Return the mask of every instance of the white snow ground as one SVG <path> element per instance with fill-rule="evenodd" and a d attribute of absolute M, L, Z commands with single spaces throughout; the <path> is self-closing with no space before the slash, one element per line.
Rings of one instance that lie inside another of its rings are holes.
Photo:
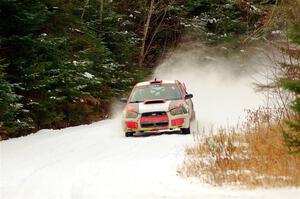
<path fill-rule="evenodd" d="M 157 136 L 125 138 L 119 127 L 120 122 L 118 118 L 106 120 L 92 124 L 58 130 L 42 130 L 38 133 L 23 137 L 0 142 L 0 199 L 138 199 L 143 198 L 202 199 L 300 199 L 300 190 L 295 188 L 275 189 L 241 190 L 237 188 L 221 187 L 213 187 L 190 179 L 186 179 L 176 175 L 184 157 L 185 146 L 193 144 L 193 135 L 166 134 Z M 160 66 L 155 73 L 158 78 L 184 80 L 187 84 L 188 90 L 194 93 L 194 101 L 200 125 L 236 123 L 238 116 L 242 113 L 244 108 L 251 108 L 259 106 L 261 102 L 250 86 L 251 77 L 236 77 L 235 73 L 228 72 L 226 66 L 231 65 L 228 61 L 220 59 L 204 65 L 194 54 L 204 57 L 200 52 L 179 55 L 176 59 L 172 58 Z"/>
<path fill-rule="evenodd" d="M 176 172 L 183 159 L 185 146 L 193 143 L 193 135 L 178 135 L 178 134 L 128 138 L 123 137 L 117 125 L 119 119 L 110 119 L 90 125 L 86 125 L 59 130 L 44 130 L 32 135 L 6 141 L 0 143 L 1 151 L 1 182 L 0 186 L 1 194 L 1 199 L 94 199 L 105 199 L 118 198 L 122 199 L 155 198 L 174 198 L 178 199 L 191 198 L 228 199 L 226 198 L 257 199 L 266 198 L 274 199 L 279 198 L 300 199 L 300 189 L 248 190 L 241 191 L 236 189 L 212 187 L 177 176 Z"/>

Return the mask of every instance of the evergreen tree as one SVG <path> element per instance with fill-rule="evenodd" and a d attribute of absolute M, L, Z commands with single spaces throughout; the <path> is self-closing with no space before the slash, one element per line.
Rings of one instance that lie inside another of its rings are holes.
<path fill-rule="evenodd" d="M 138 74 L 134 61 L 136 45 L 136 38 L 134 33 L 126 30 L 122 16 L 114 12 L 112 2 L 93 0 L 83 2 L 78 0 L 74 1 L 43 0 L 37 1 L 24 1 L 18 0 L 14 1 L 4 0 L 0 2 L 0 35 L 1 57 L 5 58 L 6 67 L 2 67 L 1 83 L 1 126 L 3 137 L 13 137 L 26 134 L 42 128 L 59 128 L 94 121 L 106 115 L 112 98 L 128 90 L 135 80 Z M 21 124 L 26 118 L 33 126 L 22 125 L 25 128 L 9 128 L 15 126 L 13 122 L 16 121 Z M 98 8 L 102 2 L 103 10 Z"/>
<path fill-rule="evenodd" d="M 21 135 L 17 132 L 20 130 L 27 131 L 32 128 L 32 122 L 31 118 L 27 118 L 23 117 L 29 111 L 23 108 L 23 104 L 18 103 L 20 96 L 16 95 L 14 91 L 14 85 L 10 84 L 5 78 L 6 74 L 5 75 L 4 70 L 7 65 L 3 64 L 3 60 L 0 60 L 0 140 L 5 139 L 12 136 L 17 136 Z"/>
<path fill-rule="evenodd" d="M 291 107 L 295 114 L 293 120 L 288 122 L 290 130 L 283 132 L 286 142 L 292 153 L 300 153 L 300 64 L 299 66 L 300 60 L 300 1 L 293 3 L 292 14 L 291 19 L 289 25 L 289 30 L 288 35 L 290 39 L 291 45 L 290 43 L 290 48 L 286 50 L 286 51 L 291 58 L 297 62 L 286 65 L 283 66 L 287 71 L 287 77 L 282 79 L 280 83 L 286 89 L 294 94 L 294 100 L 292 103 Z"/>
<path fill-rule="evenodd" d="M 242 35 L 249 33 L 259 26 L 259 20 L 263 14 L 263 13 L 259 6 L 250 1 L 244 0 L 246 1 L 216 0 L 198 0 L 194 1 L 187 1 L 186 10 L 192 24 L 193 24 L 192 29 L 199 32 L 209 39 L 213 41 L 238 41 L 235 39 Z"/>

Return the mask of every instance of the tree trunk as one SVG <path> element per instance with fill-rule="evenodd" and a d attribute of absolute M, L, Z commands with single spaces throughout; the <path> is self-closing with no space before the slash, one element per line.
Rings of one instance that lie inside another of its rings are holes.
<path fill-rule="evenodd" d="M 160 30 L 160 28 L 163 22 L 168 11 L 168 6 L 166 6 L 165 10 L 164 8 L 164 13 L 162 17 L 162 18 L 159 23 L 156 27 L 148 44 L 146 48 L 146 44 L 145 46 L 144 49 L 145 47 L 144 54 L 144 58 L 147 55 L 151 47 L 155 37 L 156 37 L 157 34 Z"/>
<path fill-rule="evenodd" d="M 104 4 L 104 0 L 100 0 L 100 5 L 99 12 L 99 16 L 100 24 L 102 22 L 103 18 L 103 14 Z"/>
<path fill-rule="evenodd" d="M 154 0 L 151 0 L 148 13 L 147 16 L 146 21 L 144 25 L 143 36 L 141 49 L 139 59 L 139 67 L 142 67 L 143 65 L 143 64 L 145 57 L 145 46 L 147 38 L 149 28 L 152 15 L 154 7 L 153 8 L 154 3 Z"/>
<path fill-rule="evenodd" d="M 81 20 L 82 22 L 85 14 L 86 7 L 88 6 L 89 2 L 89 0 L 86 0 L 85 5 L 83 9 L 83 11 L 81 15 Z"/>

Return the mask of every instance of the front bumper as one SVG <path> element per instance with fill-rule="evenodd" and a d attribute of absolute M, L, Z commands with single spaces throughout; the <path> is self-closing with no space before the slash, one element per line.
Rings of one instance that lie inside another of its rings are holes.
<path fill-rule="evenodd" d="M 171 115 L 168 111 L 166 117 L 160 119 L 162 120 L 158 119 L 152 122 L 149 122 L 143 118 L 142 117 L 140 113 L 137 118 L 131 119 L 133 118 L 123 118 L 122 123 L 123 128 L 124 132 L 155 132 L 168 131 L 172 131 L 177 130 L 181 128 L 189 128 L 190 124 L 190 117 L 189 113 L 184 114 L 180 115 Z M 128 125 L 128 123 L 134 124 L 136 125 Z"/>

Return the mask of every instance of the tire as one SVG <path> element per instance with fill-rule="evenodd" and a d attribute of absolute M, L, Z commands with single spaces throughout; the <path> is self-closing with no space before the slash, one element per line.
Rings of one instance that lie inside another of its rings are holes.
<path fill-rule="evenodd" d="M 181 128 L 181 130 L 182 134 L 187 135 L 185 134 L 190 134 L 191 132 L 190 131 L 190 127 L 188 128 Z"/>
<path fill-rule="evenodd" d="M 134 133 L 132 132 L 126 132 L 125 135 L 127 137 L 132 137 Z"/>

